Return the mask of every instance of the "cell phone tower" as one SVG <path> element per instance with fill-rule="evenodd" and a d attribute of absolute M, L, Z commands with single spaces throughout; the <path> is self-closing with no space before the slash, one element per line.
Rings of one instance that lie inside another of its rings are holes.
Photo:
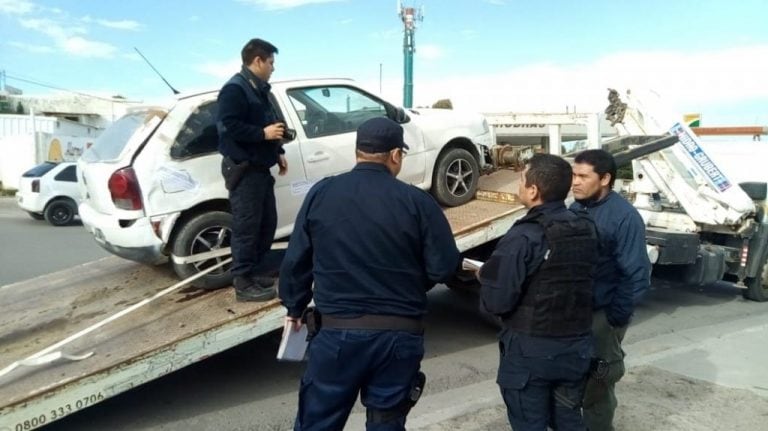
<path fill-rule="evenodd" d="M 412 108 L 413 88 L 413 58 L 415 51 L 415 33 L 417 21 L 423 21 L 423 6 L 418 9 L 411 7 L 403 7 L 400 1 L 398 0 L 397 5 L 397 12 L 404 25 L 404 37 L 403 41 L 404 63 L 404 79 L 403 106 L 406 108 Z"/>

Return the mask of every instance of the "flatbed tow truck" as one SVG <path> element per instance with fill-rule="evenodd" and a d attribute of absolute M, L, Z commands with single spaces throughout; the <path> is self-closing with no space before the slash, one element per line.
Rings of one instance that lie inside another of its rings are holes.
<path fill-rule="evenodd" d="M 164 375 L 282 327 L 284 311 L 278 300 L 262 303 L 240 303 L 235 301 L 231 289 L 205 291 L 182 285 L 168 266 L 146 266 L 112 256 L 71 269 L 0 287 L 0 366 L 7 370 L 17 361 L 37 356 L 41 351 L 50 352 L 48 359 L 62 352 L 63 358 L 40 366 L 20 366 L 0 374 L 0 431 L 25 431 L 38 428 Z M 496 145 L 491 156 L 498 170 L 481 178 L 475 199 L 463 205 L 445 210 L 459 249 L 466 255 L 484 254 L 527 210 L 515 199 L 520 173 L 503 166 L 518 166 L 534 149 Z M 708 276 L 699 278 L 697 282 L 714 281 L 733 271 L 750 285 L 750 299 L 765 300 L 766 265 L 765 239 L 766 223 L 762 209 L 754 222 L 749 219 L 752 206 L 738 218 L 759 227 L 756 235 L 728 232 L 743 247 L 721 245 L 706 241 L 705 235 L 712 226 L 687 230 L 688 236 L 701 235 L 688 261 L 669 260 L 670 244 L 648 241 L 649 254 L 657 265 L 665 263 L 693 264 Z M 536 123 L 549 134 L 548 152 L 561 154 L 561 126 L 577 124 L 587 128 L 586 148 L 602 147 L 601 118 L 596 114 L 486 114 L 488 122 L 497 129 Z M 643 152 L 626 158 L 640 164 L 637 172 L 650 172 L 651 168 L 669 165 L 650 158 Z M 714 249 L 718 256 L 737 256 L 708 261 L 720 263 L 718 271 L 701 270 L 701 262 Z M 79 338 L 71 337 L 143 302 L 147 303 Z M 623 130 L 623 135 L 657 135 L 661 129 L 652 132 Z M 464 288 L 460 279 L 447 285 L 452 288 Z M 620 126 L 632 126 L 640 121 L 626 121 Z M 657 192 L 651 186 L 637 192 Z M 726 228 L 717 228 L 722 237 Z M 647 221 L 652 231 L 657 225 Z M 738 268 L 728 272 L 724 266 Z M 81 360 L 66 360 L 70 355 Z M 71 340 L 64 346 L 60 340 Z"/>
<path fill-rule="evenodd" d="M 285 312 L 278 300 L 262 303 L 236 303 L 231 289 L 205 291 L 187 286 L 181 287 L 61 347 L 62 354 L 77 356 L 93 351 L 89 358 L 71 361 L 65 358 L 38 366 L 19 366 L 0 377 L 0 431 L 25 431 L 38 428 L 147 382 L 282 327 Z M 0 287 L 0 368 L 29 357 L 135 304 L 152 297 L 179 282 L 168 266 L 147 266 L 112 256 L 71 269 Z M 477 198 L 464 205 L 445 210 L 460 250 L 465 251 L 501 237 L 518 218 L 525 214 L 525 208 L 514 199 L 519 174 L 510 169 L 502 169 L 482 177 Z"/>

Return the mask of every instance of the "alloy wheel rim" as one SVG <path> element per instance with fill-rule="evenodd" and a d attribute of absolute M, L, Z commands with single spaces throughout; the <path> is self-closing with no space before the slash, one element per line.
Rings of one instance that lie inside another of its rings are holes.
<path fill-rule="evenodd" d="M 474 173 L 471 165 L 466 159 L 457 159 L 450 163 L 446 172 L 446 183 L 451 194 L 456 197 L 462 197 L 468 193 L 473 180 Z"/>

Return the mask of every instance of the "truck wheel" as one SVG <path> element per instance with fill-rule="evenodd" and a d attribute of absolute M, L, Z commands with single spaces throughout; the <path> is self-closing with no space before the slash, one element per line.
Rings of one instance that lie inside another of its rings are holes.
<path fill-rule="evenodd" d="M 28 211 L 27 210 L 28 215 L 35 220 L 44 220 L 44 215 L 39 213 Z"/>
<path fill-rule="evenodd" d="M 173 255 L 181 257 L 216 250 L 230 246 L 232 233 L 231 231 L 232 217 L 230 213 L 221 211 L 214 211 L 198 215 L 187 221 L 180 229 L 176 235 L 172 248 Z M 192 282 L 191 285 L 203 289 L 215 289 L 231 285 L 232 280 L 231 263 L 219 268 Z M 184 279 L 194 275 L 228 258 L 228 255 L 222 256 L 192 263 L 178 264 L 172 261 L 173 269 L 180 278 Z"/>
<path fill-rule="evenodd" d="M 744 279 L 748 288 L 743 292 L 743 296 L 747 299 L 759 302 L 763 302 L 768 301 L 768 253 L 763 258 L 762 270 L 757 277 Z"/>
<path fill-rule="evenodd" d="M 478 163 L 469 151 L 461 148 L 452 148 L 439 156 L 434 170 L 431 192 L 438 202 L 442 205 L 450 207 L 461 205 L 469 201 L 474 197 L 477 187 L 480 173 Z"/>
<path fill-rule="evenodd" d="M 51 202 L 47 205 L 44 211 L 44 217 L 47 222 L 54 226 L 63 226 L 72 222 L 76 213 L 76 207 L 74 202 L 68 199 L 59 199 Z"/>

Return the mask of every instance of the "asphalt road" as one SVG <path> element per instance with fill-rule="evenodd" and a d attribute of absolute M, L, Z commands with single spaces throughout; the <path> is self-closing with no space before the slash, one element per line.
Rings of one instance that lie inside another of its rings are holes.
<path fill-rule="evenodd" d="M 55 227 L 44 221 L 35 220 L 17 206 L 14 197 L 0 197 L 0 268 L 0 286 L 17 282 L 108 256 L 108 252 L 99 247 L 77 218 L 69 226 Z"/>

